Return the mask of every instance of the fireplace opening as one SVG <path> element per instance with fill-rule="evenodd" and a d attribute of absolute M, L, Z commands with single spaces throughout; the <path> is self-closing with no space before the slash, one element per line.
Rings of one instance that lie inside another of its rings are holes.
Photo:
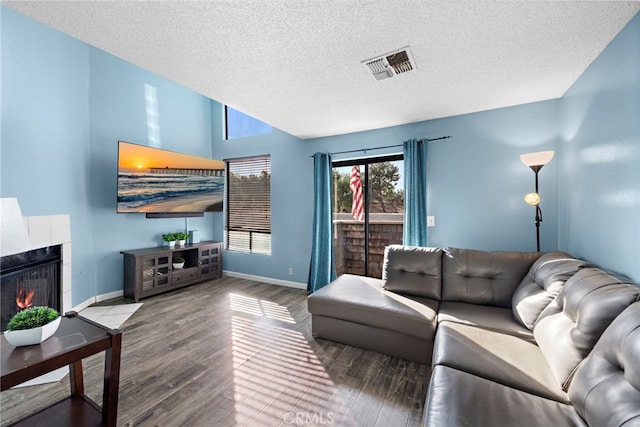
<path fill-rule="evenodd" d="M 33 306 L 49 306 L 60 312 L 61 308 L 61 246 L 57 245 L 2 257 L 0 261 L 0 323 L 1 331 L 5 331 L 9 321 L 17 312 Z"/>

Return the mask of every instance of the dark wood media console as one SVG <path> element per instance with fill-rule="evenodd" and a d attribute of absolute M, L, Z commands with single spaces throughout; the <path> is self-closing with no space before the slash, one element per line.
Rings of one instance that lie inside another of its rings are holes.
<path fill-rule="evenodd" d="M 173 247 L 164 246 L 126 251 L 120 251 L 124 256 L 124 295 L 137 301 L 140 299 L 204 281 L 220 278 L 222 274 L 222 243 L 210 241 L 206 241 L 199 243 Z M 185 263 L 182 269 L 172 269 L 173 260 L 177 257 L 185 258 Z"/>

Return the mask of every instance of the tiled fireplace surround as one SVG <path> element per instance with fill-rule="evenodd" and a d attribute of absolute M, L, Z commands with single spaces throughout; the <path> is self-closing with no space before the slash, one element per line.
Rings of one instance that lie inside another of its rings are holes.
<path fill-rule="evenodd" d="M 62 266 L 61 275 L 62 297 L 61 301 L 62 305 L 61 310 L 61 314 L 73 309 L 72 302 L 72 297 L 71 238 L 70 219 L 69 215 L 53 215 L 51 216 L 36 216 L 24 217 L 25 224 L 27 228 L 31 244 L 31 249 L 36 249 L 58 245 L 62 245 Z"/>

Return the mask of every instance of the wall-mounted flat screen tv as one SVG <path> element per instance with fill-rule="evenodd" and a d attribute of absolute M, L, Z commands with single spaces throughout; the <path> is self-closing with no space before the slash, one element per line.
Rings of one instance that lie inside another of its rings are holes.
<path fill-rule="evenodd" d="M 223 206 L 225 164 L 223 161 L 200 157 L 131 143 L 119 140 L 118 149 L 117 212 L 122 213 L 170 214 L 176 216 L 221 211 Z"/>

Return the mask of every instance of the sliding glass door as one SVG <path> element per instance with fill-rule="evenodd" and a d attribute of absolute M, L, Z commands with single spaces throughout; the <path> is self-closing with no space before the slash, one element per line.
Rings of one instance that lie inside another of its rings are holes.
<path fill-rule="evenodd" d="M 334 186 L 333 203 L 334 245 L 336 260 L 336 270 L 338 275 L 347 273 L 380 278 L 382 274 L 382 267 L 384 248 L 389 244 L 402 244 L 404 191 L 403 186 L 403 164 L 402 155 L 334 162 L 333 166 Z"/>

